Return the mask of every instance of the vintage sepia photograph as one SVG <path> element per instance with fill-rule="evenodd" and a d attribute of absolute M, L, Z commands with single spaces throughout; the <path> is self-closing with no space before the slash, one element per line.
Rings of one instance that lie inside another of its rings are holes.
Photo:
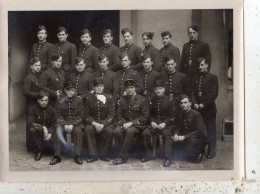
<path fill-rule="evenodd" d="M 234 141 L 234 137 L 237 132 L 234 128 L 234 72 L 236 68 L 233 61 L 234 55 L 233 9 L 203 9 L 157 10 L 91 10 L 55 11 L 8 11 L 8 26 L 9 132 L 9 172 L 52 171 L 161 171 L 234 170 L 234 165 Z"/>

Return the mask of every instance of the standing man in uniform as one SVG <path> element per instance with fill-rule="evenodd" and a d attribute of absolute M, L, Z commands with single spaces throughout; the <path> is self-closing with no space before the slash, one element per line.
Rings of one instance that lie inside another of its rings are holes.
<path fill-rule="evenodd" d="M 189 26 L 187 29 L 187 33 L 190 39 L 190 41 L 184 44 L 182 51 L 181 59 L 180 70 L 182 73 L 186 74 L 189 80 L 192 80 L 193 76 L 194 76 L 200 73 L 199 72 L 195 62 L 199 57 L 201 57 L 205 58 L 209 65 L 208 70 L 209 72 L 211 65 L 211 55 L 210 48 L 208 44 L 208 43 L 198 40 L 198 34 L 199 30 L 197 26 L 195 25 L 193 26 Z"/>
<path fill-rule="evenodd" d="M 80 157 L 80 154 L 82 146 L 83 133 L 82 132 L 84 129 L 83 118 L 84 120 L 84 106 L 81 98 L 75 95 L 75 82 L 65 82 L 65 96 L 59 99 L 56 106 L 57 118 L 57 125 L 56 130 L 57 136 L 55 144 L 56 144 L 54 158 L 50 161 L 50 165 L 54 165 L 61 162 L 61 148 L 62 144 L 69 145 L 67 144 L 73 142 L 73 149 L 74 161 L 78 164 L 82 164 L 82 161 Z M 73 140 L 70 142 L 65 142 L 68 141 Z M 67 137 L 65 141 L 65 136 Z"/>
<path fill-rule="evenodd" d="M 164 47 L 160 49 L 161 59 L 161 66 L 163 67 L 165 59 L 165 57 L 170 55 L 171 56 L 175 59 L 176 65 L 177 67 L 175 68 L 179 69 L 180 63 L 180 52 L 179 48 L 173 45 L 172 42 L 172 35 L 169 31 L 161 32 L 162 42 L 164 46 Z"/>
<path fill-rule="evenodd" d="M 90 157 L 87 160 L 88 163 L 92 163 L 98 159 L 98 151 L 100 148 L 100 159 L 106 161 L 110 161 L 110 157 L 112 145 L 113 137 L 114 124 L 115 114 L 115 106 L 113 100 L 111 96 L 103 93 L 104 87 L 102 78 L 94 78 L 94 85 L 95 93 L 89 95 L 86 99 L 85 105 L 86 109 L 85 108 L 86 115 L 85 119 L 87 124 L 85 128 L 84 135 L 84 139 L 85 137 L 88 147 L 88 152 Z M 97 142 L 96 137 L 101 137 L 101 142 Z"/>
<path fill-rule="evenodd" d="M 62 63 L 62 56 L 57 54 L 55 54 L 51 56 L 51 67 L 50 67 L 41 74 L 39 82 L 39 86 L 41 90 L 44 90 L 48 92 L 49 94 L 49 105 L 53 106 L 54 107 L 56 103 L 57 99 L 61 97 L 64 86 L 65 80 L 65 72 L 61 69 Z"/>
<path fill-rule="evenodd" d="M 176 62 L 173 56 L 169 55 L 171 56 L 166 56 L 164 59 L 165 65 L 165 69 L 162 73 L 162 77 L 164 81 L 166 84 L 165 94 L 169 96 L 172 99 L 177 99 L 180 94 L 185 94 L 190 95 L 190 91 L 187 79 L 185 74 L 183 74 L 176 70 L 176 66 L 177 66 Z"/>
<path fill-rule="evenodd" d="M 154 35 L 154 33 L 152 32 L 144 32 L 142 35 L 143 43 L 145 47 L 142 53 L 142 55 L 149 54 L 151 57 L 151 61 L 153 61 L 153 70 L 160 72 L 162 68 L 160 60 L 160 53 L 158 49 L 154 47 L 152 43 Z"/>
<path fill-rule="evenodd" d="M 111 30 L 112 29 L 104 29 L 103 32 L 103 38 L 104 46 L 102 46 L 99 50 L 100 55 L 104 54 L 107 58 L 109 62 L 108 67 L 108 69 L 115 72 L 122 68 L 121 65 L 121 63 L 119 57 L 120 52 L 119 48 L 112 43 L 113 38 L 113 34 Z"/>
<path fill-rule="evenodd" d="M 141 61 L 142 62 L 141 58 L 142 50 L 139 46 L 138 46 L 133 43 L 133 37 L 134 39 L 133 32 L 128 28 L 123 28 L 121 32 L 122 33 L 125 44 L 124 46 L 120 47 L 120 53 L 127 53 L 128 56 L 130 61 L 131 61 L 131 65 L 134 70 L 139 71 L 143 68 Z"/>
<path fill-rule="evenodd" d="M 199 70 L 200 74 L 196 75 L 193 80 L 192 83 L 192 103 L 194 107 L 194 109 L 199 111 L 201 113 L 206 129 L 206 134 L 209 140 L 209 145 L 208 149 L 207 158 L 212 158 L 216 156 L 216 147 L 217 149 L 216 140 L 216 116 L 217 110 L 216 106 L 215 101 L 218 95 L 218 80 L 217 76 L 207 71 L 209 66 L 208 63 L 205 58 L 198 58 L 196 61 L 197 67 Z"/>
<path fill-rule="evenodd" d="M 175 151 L 176 155 L 177 153 L 181 155 L 189 160 L 194 163 L 198 163 L 202 161 L 202 156 L 201 154 L 205 148 L 206 145 L 208 141 L 207 138 L 204 133 L 205 129 L 204 128 L 203 120 L 199 112 L 193 109 L 191 109 L 191 103 L 190 98 L 186 95 L 181 94 L 179 99 L 182 110 L 181 112 L 176 119 L 177 130 L 173 131 L 172 137 L 173 141 L 173 148 L 176 152 Z"/>
<path fill-rule="evenodd" d="M 109 69 L 108 70 L 108 66 L 110 62 L 107 57 L 106 55 L 102 54 L 103 55 L 99 55 L 98 59 L 99 69 L 98 71 L 94 72 L 94 74 L 93 74 L 95 78 L 100 78 L 100 76 L 103 80 L 104 90 L 103 92 L 110 95 L 111 96 L 113 96 L 114 92 L 114 87 L 115 77 L 116 73 Z"/>
<path fill-rule="evenodd" d="M 154 89 L 155 81 L 161 77 L 160 73 L 156 72 L 158 71 L 153 70 L 153 63 L 152 58 L 150 54 L 144 54 L 142 57 L 144 70 L 143 70 L 139 72 L 139 77 L 141 78 L 144 88 L 144 93 L 143 91 L 142 95 L 145 96 L 149 101 L 151 98 L 154 94 Z"/>
<path fill-rule="evenodd" d="M 150 113 L 149 125 L 146 128 L 141 135 L 141 142 L 143 143 L 144 151 L 145 154 L 141 161 L 141 162 L 145 162 L 151 159 L 152 158 L 151 149 L 148 145 L 149 145 L 149 141 L 151 137 L 156 135 L 158 134 L 162 134 L 164 142 L 164 152 L 165 156 L 164 167 L 169 167 L 171 164 L 172 149 L 171 142 L 171 131 L 174 127 L 173 122 L 177 114 L 176 114 L 174 106 L 169 97 L 164 94 L 165 90 L 164 80 L 156 80 L 155 86 L 154 88 L 155 96 L 152 97 L 150 104 Z"/>
<path fill-rule="evenodd" d="M 121 96 L 127 96 L 127 94 L 125 86 L 124 81 L 128 79 L 134 79 L 135 81 L 135 89 L 136 93 L 141 94 L 142 94 L 143 90 L 143 85 L 141 80 L 138 74 L 138 72 L 132 69 L 130 63 L 131 65 L 131 61 L 129 58 L 128 54 L 124 53 L 121 53 L 119 57 L 120 57 L 122 68 L 122 69 L 117 72 L 115 76 L 114 87 L 114 95 L 115 103 L 119 104 L 118 103 L 118 102 Z"/>
<path fill-rule="evenodd" d="M 45 146 L 52 145 L 50 142 L 51 140 L 53 143 L 53 139 L 55 134 L 55 126 L 57 121 L 56 117 L 55 110 L 53 107 L 48 105 L 48 99 L 49 95 L 46 91 L 41 91 L 38 93 L 37 100 L 38 103 L 31 107 L 28 117 L 28 123 L 30 130 L 30 131 L 33 135 L 34 141 L 36 142 L 37 148 L 34 159 L 38 161 L 42 158 L 42 154 Z"/>
<path fill-rule="evenodd" d="M 29 129 L 28 118 L 28 114 L 31 107 L 37 103 L 37 99 L 38 93 L 40 90 L 39 86 L 39 82 L 41 67 L 41 63 L 39 58 L 38 57 L 34 57 L 36 58 L 31 59 L 30 63 L 30 67 L 31 69 L 23 81 L 23 91 L 24 95 L 26 98 L 26 106 L 25 110 L 26 114 L 26 122 L 27 120 L 26 127 L 26 148 L 28 152 L 30 152 L 34 151 L 35 145 L 35 141 L 34 143 L 32 135 Z"/>
<path fill-rule="evenodd" d="M 83 101 L 90 91 L 91 92 L 93 89 L 93 75 L 87 71 L 85 70 L 86 66 L 85 60 L 83 58 L 77 57 L 75 60 L 75 68 L 69 75 L 69 76 L 68 80 L 75 83 L 76 95 L 81 97 Z"/>
<path fill-rule="evenodd" d="M 51 64 L 50 60 L 53 44 L 49 43 L 46 39 L 47 39 L 47 29 L 45 28 L 46 27 L 42 25 L 37 27 L 37 33 L 38 43 L 33 44 L 31 52 L 30 59 L 37 57 L 40 59 L 41 65 L 41 70 L 43 71 L 47 69 Z"/>
<path fill-rule="evenodd" d="M 86 71 L 90 73 L 92 73 L 97 70 L 98 70 L 98 49 L 94 46 L 91 43 L 92 36 L 88 29 L 85 29 L 81 31 L 81 34 L 80 39 L 82 44 L 81 45 L 78 51 L 78 56 L 84 59 L 86 64 Z"/>
<path fill-rule="evenodd" d="M 120 103 L 118 109 L 117 115 L 118 123 L 114 131 L 114 138 L 116 147 L 119 154 L 117 158 L 113 162 L 113 164 L 118 165 L 126 162 L 133 148 L 137 141 L 138 136 L 145 128 L 147 124 L 149 113 L 149 106 L 145 98 L 137 94 L 135 90 L 136 88 L 134 79 L 128 79 L 124 81 L 126 89 L 127 96 L 121 97 Z"/>
<path fill-rule="evenodd" d="M 59 42 L 54 45 L 53 49 L 53 53 L 55 54 L 59 53 L 58 54 L 62 56 L 62 68 L 65 72 L 67 77 L 69 73 L 74 67 L 74 62 L 77 55 L 76 47 L 75 44 L 71 43 L 72 42 L 67 41 L 68 35 L 66 28 L 62 27 L 58 27 L 57 35 Z"/>

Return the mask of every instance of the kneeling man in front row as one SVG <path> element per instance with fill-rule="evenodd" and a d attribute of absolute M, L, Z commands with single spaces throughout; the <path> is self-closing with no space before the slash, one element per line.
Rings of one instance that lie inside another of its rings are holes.
<path fill-rule="evenodd" d="M 172 138 L 173 140 L 173 149 L 177 152 L 182 153 L 182 157 L 184 157 L 188 159 L 193 163 L 197 163 L 201 162 L 202 158 L 201 154 L 205 148 L 206 144 L 207 146 L 208 141 L 207 137 L 205 135 L 205 129 L 203 123 L 202 117 L 199 112 L 193 109 L 191 109 L 191 104 L 190 100 L 188 96 L 184 94 L 180 95 L 180 103 L 182 110 L 181 114 L 176 118 L 177 130 L 173 132 Z"/>
<path fill-rule="evenodd" d="M 53 142 L 56 122 L 57 121 L 54 108 L 48 105 L 49 99 L 49 95 L 48 93 L 44 91 L 40 91 L 37 97 L 37 101 L 38 103 L 31 107 L 29 111 L 28 118 L 28 124 L 33 135 L 34 141 L 36 142 L 37 148 L 34 159 L 38 162 L 42 157 L 42 153 L 44 149 L 45 146 L 49 145 Z"/>

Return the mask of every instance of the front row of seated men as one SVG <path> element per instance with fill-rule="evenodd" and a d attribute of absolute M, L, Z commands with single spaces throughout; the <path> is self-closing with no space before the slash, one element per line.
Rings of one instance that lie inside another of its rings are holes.
<path fill-rule="evenodd" d="M 201 155 L 208 141 L 204 133 L 204 127 L 202 117 L 198 111 L 191 109 L 191 101 L 187 95 L 181 94 L 178 100 L 172 101 L 165 93 L 165 82 L 162 80 L 156 80 L 154 90 L 155 94 L 149 101 L 144 97 L 136 93 L 136 84 L 134 79 L 128 79 L 124 81 L 127 95 L 121 97 L 116 111 L 115 104 L 111 96 L 103 93 L 104 85 L 102 78 L 95 78 L 93 82 L 94 86 L 94 93 L 90 93 L 83 101 L 81 97 L 75 95 L 75 83 L 70 81 L 65 83 L 65 95 L 57 100 L 55 109 L 48 105 L 49 96 L 46 91 L 40 91 L 37 98 L 38 103 L 31 108 L 28 115 L 28 124 L 32 133 L 37 146 L 37 151 L 35 155 L 35 160 L 40 160 L 42 156 L 43 143 L 47 141 L 52 141 L 55 145 L 55 151 L 54 158 L 50 161 L 50 165 L 54 165 L 61 162 L 61 145 L 63 144 L 65 149 L 69 147 L 68 145 L 73 145 L 74 161 L 78 164 L 82 164 L 82 160 L 80 156 L 83 138 L 86 140 L 89 156 L 86 162 L 90 163 L 95 161 L 99 158 L 104 161 L 110 161 L 113 140 L 114 138 L 117 156 L 113 162 L 116 165 L 127 162 L 138 140 L 143 152 L 141 161 L 145 162 L 151 159 L 152 152 L 151 147 L 149 142 L 152 136 L 159 134 L 163 135 L 164 147 L 165 167 L 171 166 L 171 160 L 176 147 L 180 153 L 185 153 L 186 157 L 192 162 L 198 163 L 202 159 Z M 101 149 L 100 153 L 97 151 L 100 146 L 100 142 L 96 141 L 97 138 L 101 139 Z M 66 143 L 71 136 L 72 144 Z"/>

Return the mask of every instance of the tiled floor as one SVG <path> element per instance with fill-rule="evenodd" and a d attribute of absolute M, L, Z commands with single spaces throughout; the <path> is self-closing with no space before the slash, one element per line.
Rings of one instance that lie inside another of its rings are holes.
<path fill-rule="evenodd" d="M 233 169 L 233 141 L 229 140 L 217 142 L 218 149 L 217 156 L 212 159 L 206 159 L 204 154 L 202 163 L 195 164 L 184 161 L 174 161 L 171 167 L 165 169 L 162 165 L 164 159 L 160 158 L 156 160 L 149 161 L 145 163 L 141 163 L 140 160 L 134 158 L 130 159 L 127 163 L 120 165 L 116 166 L 112 164 L 112 161 L 108 162 L 99 161 L 89 164 L 84 160 L 83 164 L 79 165 L 75 163 L 72 158 L 62 157 L 62 162 L 54 166 L 48 165 L 53 156 L 44 156 L 41 160 L 36 162 L 33 157 L 33 153 L 27 153 L 25 146 L 25 126 L 24 117 L 20 117 L 16 122 L 15 125 L 20 127 L 15 130 L 11 130 L 9 135 L 10 147 L 10 171 L 82 171 L 93 171 L 91 170 L 100 171 L 153 171 L 157 170 L 161 171 L 166 170 L 229 170 Z"/>

